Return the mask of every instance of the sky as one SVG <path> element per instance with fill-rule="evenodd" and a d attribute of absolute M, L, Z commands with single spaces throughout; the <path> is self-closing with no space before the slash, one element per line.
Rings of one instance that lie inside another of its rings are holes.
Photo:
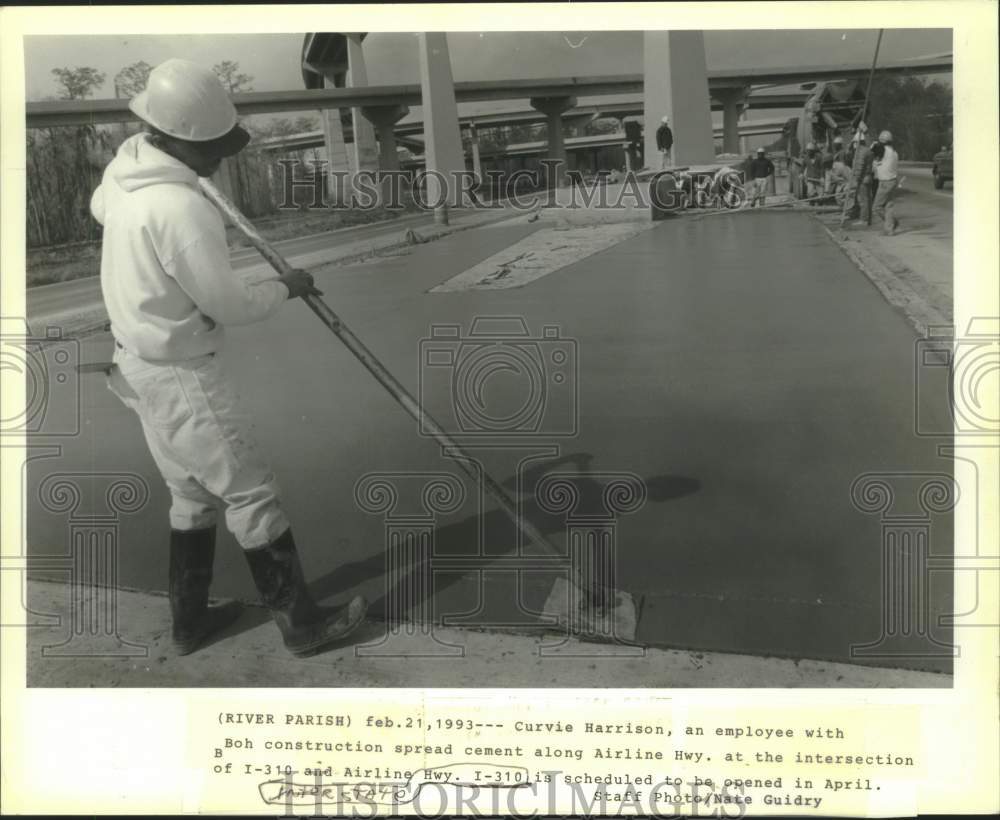
<path fill-rule="evenodd" d="M 303 34 L 281 34 L 81 36 L 33 36 L 25 38 L 26 95 L 30 101 L 58 95 L 58 88 L 51 73 L 52 68 L 89 66 L 105 73 L 108 78 L 96 97 L 113 97 L 112 77 L 124 66 L 141 60 L 154 65 L 170 57 L 182 57 L 209 66 L 227 59 L 239 62 L 241 71 L 253 76 L 253 91 L 303 89 L 299 63 Z M 602 31 L 594 32 L 460 32 L 448 34 L 455 80 L 488 80 L 638 73 L 642 72 L 642 34 L 636 31 Z M 877 30 L 767 30 L 705 32 L 706 58 L 709 70 L 745 67 L 787 67 L 866 62 L 872 59 Z M 417 41 L 413 33 L 373 33 L 364 42 L 369 84 L 417 83 Z M 889 29 L 884 35 L 879 59 L 894 60 L 938 54 L 953 50 L 950 29 Z"/>

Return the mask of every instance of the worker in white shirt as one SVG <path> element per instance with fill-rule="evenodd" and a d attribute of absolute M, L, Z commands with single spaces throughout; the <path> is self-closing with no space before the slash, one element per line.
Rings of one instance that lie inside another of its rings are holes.
<path fill-rule="evenodd" d="M 309 593 L 272 469 L 257 448 L 250 419 L 227 376 L 221 357 L 225 325 L 246 325 L 270 317 L 289 299 L 317 293 L 310 273 L 301 270 L 263 281 L 243 280 L 231 269 L 222 216 L 200 190 L 197 178 L 211 176 L 225 157 L 238 153 L 249 142 L 249 134 L 238 125 L 235 108 L 214 72 L 185 60 L 170 59 L 151 71 L 146 90 L 130 100 L 130 109 L 148 125 L 148 131 L 124 141 L 91 199 L 92 215 L 104 226 L 100 281 L 116 347 L 107 386 L 139 417 L 149 450 L 171 493 L 169 583 L 173 646 L 179 654 L 187 654 L 240 616 L 239 603 L 207 606 L 213 567 L 218 499 L 225 505 L 225 523 L 242 547 L 261 598 L 272 613 L 288 649 L 296 656 L 309 655 L 347 636 L 363 619 L 367 603 L 359 596 L 337 609 L 318 606 Z"/>
<path fill-rule="evenodd" d="M 892 145 L 892 135 L 889 131 L 885 130 L 879 134 L 879 143 L 881 150 L 875 152 L 875 158 L 873 162 L 874 175 L 877 181 L 877 187 L 873 204 L 873 215 L 883 221 L 883 234 L 892 236 L 898 228 L 898 221 L 894 215 L 893 202 L 898 186 L 898 155 Z"/>

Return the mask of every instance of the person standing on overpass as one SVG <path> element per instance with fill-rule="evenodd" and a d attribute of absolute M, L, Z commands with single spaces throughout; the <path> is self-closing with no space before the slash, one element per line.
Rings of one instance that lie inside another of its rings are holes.
<path fill-rule="evenodd" d="M 663 116 L 659 127 L 657 128 L 656 135 L 657 148 L 661 153 L 661 169 L 665 169 L 670 166 L 673 141 L 673 135 L 669 125 L 669 117 Z"/>
<path fill-rule="evenodd" d="M 301 270 L 263 281 L 243 280 L 232 271 L 222 216 L 201 192 L 197 179 L 215 173 L 223 158 L 241 152 L 251 137 L 237 122 L 236 110 L 215 73 L 194 63 L 170 58 L 150 72 L 146 90 L 130 100 L 129 107 L 149 129 L 124 141 L 91 199 L 91 213 L 104 226 L 100 282 L 115 342 L 114 365 L 108 373 L 108 388 L 138 416 L 149 450 L 171 494 L 168 585 L 174 649 L 185 655 L 240 617 L 239 603 L 207 606 L 213 571 L 218 498 L 225 504 L 225 522 L 243 549 L 258 591 L 275 619 L 287 648 L 298 657 L 310 654 L 348 635 L 363 619 L 367 603 L 360 596 L 340 608 L 322 608 L 310 597 L 273 471 L 258 449 L 250 421 L 221 361 L 225 326 L 258 322 L 274 314 L 287 300 L 317 293 L 310 273 Z"/>
<path fill-rule="evenodd" d="M 890 236 L 895 234 L 898 227 L 898 221 L 894 215 L 893 202 L 898 186 L 898 155 L 892 144 L 893 140 L 892 134 L 886 130 L 879 133 L 879 143 L 880 147 L 873 162 L 874 174 L 878 184 L 873 205 L 873 215 L 883 221 L 883 233 Z"/>

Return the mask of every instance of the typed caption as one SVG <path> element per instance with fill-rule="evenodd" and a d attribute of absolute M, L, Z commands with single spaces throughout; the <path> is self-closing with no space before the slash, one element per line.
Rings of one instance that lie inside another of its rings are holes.
<path fill-rule="evenodd" d="M 667 714 L 605 719 L 598 714 L 560 717 L 492 713 L 443 709 L 308 712 L 290 708 L 261 711 L 219 711 L 214 714 L 215 728 L 203 734 L 202 760 L 209 789 L 239 797 L 239 808 L 270 814 L 331 816 L 426 815 L 460 811 L 466 814 L 564 812 L 591 815 L 643 814 L 736 817 L 752 814 L 864 813 L 917 780 L 920 763 L 913 746 L 897 736 L 877 743 L 871 731 L 853 723 L 821 725 L 784 718 L 763 723 L 720 712 L 679 720 Z"/>

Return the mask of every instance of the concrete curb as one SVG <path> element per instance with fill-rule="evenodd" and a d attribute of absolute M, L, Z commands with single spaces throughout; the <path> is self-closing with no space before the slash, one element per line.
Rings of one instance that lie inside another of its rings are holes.
<path fill-rule="evenodd" d="M 366 623 L 359 630 L 355 642 L 371 647 L 340 646 L 308 659 L 293 659 L 282 646 L 277 630 L 261 607 L 250 606 L 233 629 L 189 656 L 177 657 L 169 647 L 169 605 L 164 595 L 116 590 L 112 598 L 121 642 L 118 646 L 99 630 L 79 629 L 74 637 L 74 657 L 43 656 L 42 647 L 65 642 L 70 624 L 80 626 L 71 614 L 73 588 L 68 584 L 30 579 L 27 583 L 27 604 L 34 617 L 56 617 L 55 626 L 33 624 L 27 628 L 27 683 L 33 687 L 382 687 L 612 687 L 699 688 L 703 687 L 872 688 L 900 687 L 947 688 L 954 684 L 949 675 L 809 660 L 793 660 L 696 651 L 648 649 L 621 654 L 622 647 L 565 641 L 557 654 L 540 656 L 541 644 L 558 645 L 562 638 L 443 628 L 429 635 L 418 629 L 401 631 L 386 642 L 384 624 Z M 105 594 L 85 588 L 74 612 L 91 611 L 86 599 Z"/>
<path fill-rule="evenodd" d="M 922 336 L 926 336 L 931 326 L 941 326 L 953 324 L 950 320 L 935 309 L 911 286 L 898 274 L 891 270 L 871 252 L 856 243 L 851 243 L 847 236 L 832 230 L 819 219 L 817 214 L 817 221 L 830 238 L 872 283 L 880 292 L 889 304 L 901 311 L 913 328 Z"/>

